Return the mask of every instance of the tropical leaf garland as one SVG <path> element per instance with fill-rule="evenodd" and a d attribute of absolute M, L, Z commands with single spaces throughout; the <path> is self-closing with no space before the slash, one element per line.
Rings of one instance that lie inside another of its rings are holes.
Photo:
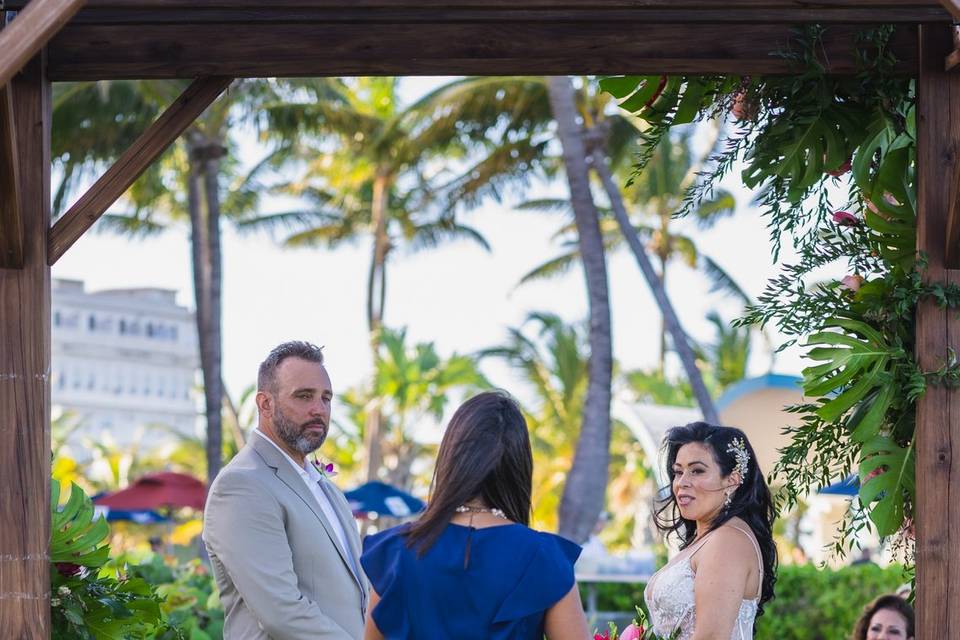
<path fill-rule="evenodd" d="M 820 26 L 798 29 L 790 50 L 779 53 L 795 63 L 801 73 L 792 77 L 697 77 L 623 76 L 602 79 L 600 86 L 618 99 L 620 106 L 649 122 L 634 170 L 641 172 L 659 140 L 675 125 L 700 117 L 732 115 L 738 126 L 689 194 L 680 215 L 688 214 L 715 191 L 719 182 L 739 161 L 744 163 L 741 180 L 759 192 L 758 201 L 768 219 L 776 258 L 782 239 L 789 238 L 800 257 L 798 263 L 784 266 L 740 323 L 762 325 L 773 322 L 788 339 L 781 349 L 803 338 L 811 364 L 803 372 L 806 403 L 790 408 L 800 416 L 800 426 L 787 429 L 792 441 L 783 451 L 775 474 L 786 481 L 786 504 L 856 469 L 860 475 L 859 514 L 867 515 L 882 536 L 901 531 L 915 500 L 914 433 L 916 402 L 929 384 L 960 385 L 960 369 L 955 354 L 947 353 L 938 371 L 921 371 L 914 357 L 915 312 L 919 300 L 930 297 L 943 307 L 960 307 L 960 286 L 923 281 L 925 257 L 916 253 L 916 112 L 914 83 L 891 74 L 894 61 L 885 48 L 895 28 L 887 25 L 863 32 L 854 45 L 863 73 L 847 78 L 827 75 L 828 62 L 820 58 Z M 807 283 L 818 269 L 846 261 L 850 277 L 809 288 Z M 852 534 L 863 525 L 858 515 L 846 523 L 844 534 Z M 848 200 L 836 204 L 836 187 L 845 183 L 849 190 Z"/>

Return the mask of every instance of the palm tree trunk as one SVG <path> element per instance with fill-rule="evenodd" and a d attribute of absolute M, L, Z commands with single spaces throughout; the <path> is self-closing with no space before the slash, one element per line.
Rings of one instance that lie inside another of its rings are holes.
<path fill-rule="evenodd" d="M 386 229 L 388 178 L 379 172 L 374 180 L 371 216 L 374 232 L 374 245 L 370 271 L 368 279 L 367 302 L 368 325 L 374 368 L 378 360 L 384 308 L 386 279 L 385 268 L 388 240 Z M 376 480 L 382 461 L 380 443 L 382 420 L 379 398 L 373 397 L 366 414 L 365 429 L 366 477 L 368 481 Z"/>
<path fill-rule="evenodd" d="M 222 466 L 222 417 L 223 397 L 222 374 L 222 245 L 220 227 L 221 214 L 220 210 L 219 187 L 220 159 L 226 151 L 218 140 L 212 140 L 208 142 L 205 172 L 205 190 L 207 209 L 207 235 L 209 264 L 208 303 L 210 310 L 208 316 L 209 323 L 206 331 L 201 337 L 201 348 L 203 368 L 207 426 L 207 452 L 208 478 L 211 483 Z"/>
<path fill-rule="evenodd" d="M 205 167 L 202 158 L 202 142 L 196 134 L 190 134 L 188 143 L 189 171 L 187 179 L 188 210 L 190 218 L 190 236 L 197 332 L 201 363 L 201 370 L 206 390 L 208 379 L 205 367 L 206 362 L 204 347 L 208 328 L 210 323 L 209 318 L 210 309 L 207 303 L 209 296 L 208 272 L 209 258 L 209 244 L 207 240 L 208 228 L 206 224 L 202 206 L 201 184 Z M 208 481 L 212 479 L 208 468 Z"/>
<path fill-rule="evenodd" d="M 600 177 L 618 222 L 620 229 L 628 243 L 643 274 L 653 293 L 662 315 L 664 324 L 670 333 L 675 350 L 679 356 L 696 399 L 706 421 L 719 425 L 719 417 L 696 363 L 696 358 L 667 294 L 662 282 L 655 272 L 640 240 L 631 224 L 620 194 L 602 151 L 595 150 L 592 157 L 594 169 Z"/>
<path fill-rule="evenodd" d="M 572 465 L 565 484 L 559 511 L 559 534 L 580 543 L 587 539 L 604 507 L 609 468 L 611 386 L 612 382 L 612 340 L 608 285 L 603 240 L 599 225 L 599 217 L 590 189 L 587 155 L 581 128 L 578 124 L 574 90 L 568 77 L 551 77 L 548 81 L 549 98 L 561 143 L 587 288 L 590 313 L 588 381 L 581 428 Z"/>
<path fill-rule="evenodd" d="M 665 367 L 667 346 L 667 342 L 666 338 L 668 330 L 665 318 L 661 316 L 660 341 L 659 364 L 660 375 L 665 375 Z M 660 251 L 658 257 L 660 262 L 661 270 L 659 278 L 661 285 L 665 291 L 666 289 L 667 262 L 669 258 L 665 251 Z M 661 224 L 661 238 L 668 242 L 667 230 L 665 225 Z"/>

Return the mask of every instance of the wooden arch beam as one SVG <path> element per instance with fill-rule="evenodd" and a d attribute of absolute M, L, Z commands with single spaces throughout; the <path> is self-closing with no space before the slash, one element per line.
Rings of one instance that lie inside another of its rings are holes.
<path fill-rule="evenodd" d="M 175 140 L 229 85 L 233 79 L 216 76 L 196 79 L 172 104 L 90 188 L 50 229 L 48 244 L 48 264 L 52 266 L 102 215 Z"/>
<path fill-rule="evenodd" d="M 10 85 L 0 85 L 0 269 L 9 268 L 20 269 L 23 265 L 23 256 L 24 234 L 20 206 L 19 161 L 16 140 L 16 134 L 12 96 Z"/>
<path fill-rule="evenodd" d="M 0 86 L 4 85 L 70 20 L 84 4 L 86 0 L 31 0 L 10 24 L 0 32 L 0 52 L 4 52 L 0 59 Z"/>

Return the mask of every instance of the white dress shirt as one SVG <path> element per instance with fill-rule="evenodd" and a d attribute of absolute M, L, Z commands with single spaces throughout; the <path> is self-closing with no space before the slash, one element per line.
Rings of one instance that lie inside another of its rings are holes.
<path fill-rule="evenodd" d="M 348 559 L 351 567 L 355 574 L 360 576 L 359 569 L 347 543 L 346 533 L 341 522 L 329 500 L 321 488 L 320 483 L 324 481 L 323 475 L 310 463 L 305 461 L 304 467 L 300 465 L 267 436 L 258 429 L 254 429 L 254 433 L 263 438 L 283 454 L 302 479 L 320 507 L 322 512 L 333 529 L 337 542 Z"/>

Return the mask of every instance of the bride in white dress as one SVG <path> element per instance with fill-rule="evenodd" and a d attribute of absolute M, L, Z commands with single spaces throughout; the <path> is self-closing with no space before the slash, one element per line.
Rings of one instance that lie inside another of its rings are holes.
<path fill-rule="evenodd" d="M 669 430 L 664 441 L 671 494 L 657 511 L 657 523 L 662 532 L 680 537 L 681 551 L 652 577 L 644 594 L 653 629 L 659 636 L 668 637 L 677 630 L 679 640 L 751 640 L 754 636 L 754 620 L 763 610 L 763 604 L 772 598 L 776 575 L 777 557 L 772 535 L 772 527 L 776 514 L 769 491 L 749 441 L 741 430 L 698 422 Z"/>

